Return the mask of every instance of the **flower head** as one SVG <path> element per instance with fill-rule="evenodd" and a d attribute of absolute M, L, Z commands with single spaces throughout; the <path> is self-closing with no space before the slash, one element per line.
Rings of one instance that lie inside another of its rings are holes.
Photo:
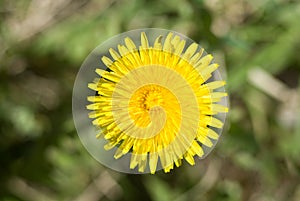
<path fill-rule="evenodd" d="M 219 103 L 223 97 L 227 96 L 227 93 L 215 90 L 224 86 L 225 82 L 220 80 L 208 82 L 218 65 L 212 62 L 213 57 L 209 54 L 204 54 L 204 50 L 196 43 L 186 44 L 187 41 L 171 31 L 165 37 L 161 36 L 156 37 L 153 44 L 149 44 L 148 39 L 145 32 L 141 32 L 139 48 L 128 36 L 124 40 L 124 44 L 119 44 L 116 49 L 109 48 L 109 55 L 102 57 L 102 61 L 110 70 L 95 69 L 100 76 L 87 86 L 96 92 L 96 96 L 89 96 L 88 101 L 92 102 L 86 107 L 91 111 L 88 116 L 93 119 L 92 123 L 101 130 L 96 138 L 105 138 L 108 143 L 104 146 L 106 150 L 117 147 L 114 158 L 117 159 L 127 154 L 132 154 L 128 166 L 132 169 L 137 168 L 139 172 L 144 172 L 148 166 L 151 173 L 156 173 L 158 163 L 168 173 L 175 165 L 180 166 L 184 158 L 191 165 L 195 165 L 194 156 L 204 157 L 204 147 L 213 147 L 213 140 L 217 140 L 219 135 L 215 130 L 223 127 L 223 122 L 215 117 L 218 113 L 226 113 L 229 109 Z"/>

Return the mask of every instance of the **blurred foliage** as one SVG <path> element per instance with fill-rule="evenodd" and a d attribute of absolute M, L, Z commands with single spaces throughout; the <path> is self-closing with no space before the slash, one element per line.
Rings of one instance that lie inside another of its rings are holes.
<path fill-rule="evenodd" d="M 300 201 L 300 85 L 299 80 L 300 76 L 300 2 L 296 0 L 167 0 L 163 1 L 155 0 L 69 0 L 49 1 L 27 0 L 17 1 L 1 0 L 0 5 L 0 129 L 1 136 L 0 145 L 0 200 L 14 201 L 21 200 L 92 200 L 105 200 L 196 201 L 236 201 L 240 200 L 259 201 Z M 228 89 L 230 93 L 231 107 L 227 128 L 216 148 L 206 159 L 199 161 L 195 167 L 190 167 L 186 164 L 168 174 L 159 172 L 155 175 L 126 175 L 107 169 L 92 158 L 81 144 L 73 124 L 71 107 L 72 89 L 76 74 L 86 56 L 98 45 L 110 37 L 124 31 L 147 27 L 155 27 L 175 30 L 190 37 L 215 55 L 215 59 L 227 72 Z"/>

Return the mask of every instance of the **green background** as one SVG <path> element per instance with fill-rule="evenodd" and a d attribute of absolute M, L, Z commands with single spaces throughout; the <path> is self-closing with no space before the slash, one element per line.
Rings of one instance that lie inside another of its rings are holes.
<path fill-rule="evenodd" d="M 18 1 L 0 0 L 0 179 L 0 200 L 11 201 L 19 200 L 38 201 L 48 200 L 105 201 L 134 200 L 157 201 L 241 201 L 300 201 L 300 82 L 300 2 L 295 0 L 167 0 L 163 1 L 153 0 L 56 0 L 22 0 Z M 76 74 L 85 58 L 94 48 L 107 39 L 119 33 L 133 29 L 149 27 L 171 29 L 187 35 L 215 56 L 215 61 L 221 64 L 221 69 L 227 81 L 230 98 L 230 112 L 225 131 L 215 149 L 209 156 L 192 167 L 186 163 L 167 174 L 160 171 L 154 175 L 132 175 L 122 174 L 106 168 L 93 159 L 82 145 L 76 132 L 72 117 L 72 89 Z"/>

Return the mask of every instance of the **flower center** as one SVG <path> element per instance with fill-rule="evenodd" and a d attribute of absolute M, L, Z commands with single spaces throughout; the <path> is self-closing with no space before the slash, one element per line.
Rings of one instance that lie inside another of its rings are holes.
<path fill-rule="evenodd" d="M 150 85 L 146 86 L 145 86 L 138 90 L 137 94 L 136 92 L 136 97 L 133 98 L 137 98 L 137 102 L 139 102 L 139 107 L 144 110 L 147 111 L 149 111 L 152 107 L 157 106 L 162 104 L 164 100 L 162 96 L 162 95 L 164 92 L 163 88 L 159 86 L 155 85 Z"/>
<path fill-rule="evenodd" d="M 154 84 L 150 84 L 148 85 L 142 86 L 141 88 L 137 89 L 131 97 L 130 99 L 129 106 L 129 112 L 130 116 L 134 121 L 137 126 L 142 127 L 147 127 L 148 125 L 151 121 L 151 112 L 153 112 L 153 110 L 156 110 L 155 114 L 152 114 L 153 118 L 163 112 L 162 110 L 157 108 L 163 108 L 167 105 L 166 100 L 170 101 L 175 98 L 173 94 L 170 91 L 163 87 L 159 85 Z M 156 107 L 159 106 L 161 107 Z"/>

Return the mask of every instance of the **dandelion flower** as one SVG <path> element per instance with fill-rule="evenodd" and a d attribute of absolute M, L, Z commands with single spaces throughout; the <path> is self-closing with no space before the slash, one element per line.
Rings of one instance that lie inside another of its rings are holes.
<path fill-rule="evenodd" d="M 194 166 L 196 156 L 201 158 L 212 148 L 219 137 L 219 131 L 223 126 L 223 121 L 217 118 L 217 114 L 229 112 L 227 106 L 219 102 L 227 96 L 226 92 L 218 90 L 224 86 L 225 82 L 221 80 L 211 80 L 214 72 L 218 69 L 218 65 L 212 61 L 212 55 L 206 53 L 198 44 L 189 41 L 176 33 L 169 31 L 164 35 L 153 36 L 143 31 L 139 31 L 140 35 L 140 41 L 133 40 L 129 37 L 124 37 L 123 42 L 108 50 L 109 54 L 102 56 L 101 61 L 109 70 L 96 69 L 98 77 L 87 86 L 96 94 L 86 97 L 90 103 L 86 107 L 90 111 L 88 115 L 92 120 L 92 124 L 100 129 L 97 138 L 106 140 L 105 150 L 115 149 L 114 160 L 118 160 L 129 153 L 128 167 L 142 173 L 148 169 L 153 175 L 160 168 L 168 172 L 175 166 L 179 167 L 183 160 Z"/>

